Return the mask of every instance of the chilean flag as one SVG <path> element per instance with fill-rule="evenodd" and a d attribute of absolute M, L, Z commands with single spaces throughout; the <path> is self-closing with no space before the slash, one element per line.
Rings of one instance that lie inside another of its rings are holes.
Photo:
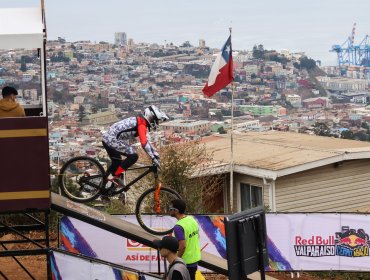
<path fill-rule="evenodd" d="M 204 87 L 202 91 L 206 96 L 210 97 L 228 85 L 234 79 L 233 70 L 232 47 L 231 44 L 231 34 L 228 39 L 222 48 L 220 53 L 218 54 L 214 63 L 211 70 L 208 81 Z"/>

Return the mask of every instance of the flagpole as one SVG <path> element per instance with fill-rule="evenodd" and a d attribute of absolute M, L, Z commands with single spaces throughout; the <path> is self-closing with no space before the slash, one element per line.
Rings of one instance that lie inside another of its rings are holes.
<path fill-rule="evenodd" d="M 233 144 L 233 133 L 234 121 L 233 117 L 234 113 L 234 80 L 232 80 L 231 85 L 231 124 L 230 143 L 230 190 L 230 210 L 232 214 L 233 212 L 233 186 L 234 186 L 233 181 L 233 169 L 234 163 Z M 232 27 L 229 28 L 230 33 L 230 37 L 231 39 Z M 232 47 L 231 50 L 232 52 Z"/>
<path fill-rule="evenodd" d="M 211 68 L 209 78 L 202 91 L 206 96 L 210 97 L 222 89 L 227 87 L 231 82 L 231 128 L 230 139 L 231 143 L 230 162 L 230 174 L 229 199 L 227 197 L 224 204 L 228 207 L 224 210 L 232 212 L 234 211 L 233 200 L 233 167 L 234 163 L 233 146 L 233 130 L 234 122 L 233 118 L 234 110 L 234 85 L 233 80 L 234 78 L 231 37 L 232 29 L 230 26 L 229 30 L 230 34 L 228 39 L 222 48 Z M 228 192 L 226 187 L 226 197 L 228 193 Z"/>

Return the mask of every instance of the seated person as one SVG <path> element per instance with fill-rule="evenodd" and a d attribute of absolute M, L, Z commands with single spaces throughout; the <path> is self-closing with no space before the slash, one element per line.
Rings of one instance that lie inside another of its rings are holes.
<path fill-rule="evenodd" d="M 2 89 L 2 95 L 3 99 L 0 100 L 0 118 L 11 117 L 25 117 L 25 111 L 23 107 L 19 104 L 16 101 L 16 97 L 18 94 L 17 90 L 14 87 L 6 86 Z"/>

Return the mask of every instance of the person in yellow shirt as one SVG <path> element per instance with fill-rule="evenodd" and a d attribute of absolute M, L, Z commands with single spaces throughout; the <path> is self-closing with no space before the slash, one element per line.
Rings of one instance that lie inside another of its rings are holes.
<path fill-rule="evenodd" d="M 190 275 L 191 280 L 195 280 L 198 263 L 201 259 L 200 239 L 199 234 L 199 227 L 197 221 L 191 216 L 185 215 L 186 205 L 185 200 L 176 199 L 171 201 L 169 208 L 170 215 L 178 220 L 173 230 L 175 236 L 179 243 L 178 256 L 183 259 L 186 264 L 188 270 Z"/>
<path fill-rule="evenodd" d="M 24 109 L 21 105 L 16 102 L 16 97 L 18 94 L 17 90 L 14 87 L 6 86 L 2 89 L 2 95 L 3 99 L 0 100 L 0 118 L 11 117 L 25 117 L 25 113 Z"/>

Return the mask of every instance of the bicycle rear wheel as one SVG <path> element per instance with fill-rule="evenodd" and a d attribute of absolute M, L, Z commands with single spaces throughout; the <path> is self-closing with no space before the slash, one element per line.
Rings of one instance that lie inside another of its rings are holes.
<path fill-rule="evenodd" d="M 135 213 L 140 226 L 148 232 L 157 235 L 164 235 L 172 233 L 173 228 L 177 221 L 176 218 L 172 217 L 168 214 L 168 207 L 171 201 L 175 199 L 181 199 L 180 195 L 175 191 L 171 189 L 165 187 L 161 187 L 158 193 L 157 188 L 153 188 L 149 189 L 142 194 L 139 198 L 136 205 Z M 158 199 L 156 201 L 156 191 L 158 195 Z"/>
<path fill-rule="evenodd" d="M 100 191 L 104 188 L 106 182 L 104 174 L 105 174 L 104 168 L 102 166 L 98 161 L 92 158 L 88 157 L 80 156 L 82 157 L 76 157 L 71 159 L 64 164 L 60 171 L 59 178 L 59 185 L 61 190 L 64 195 L 73 201 L 78 202 L 87 202 L 92 201 L 100 195 Z"/>

